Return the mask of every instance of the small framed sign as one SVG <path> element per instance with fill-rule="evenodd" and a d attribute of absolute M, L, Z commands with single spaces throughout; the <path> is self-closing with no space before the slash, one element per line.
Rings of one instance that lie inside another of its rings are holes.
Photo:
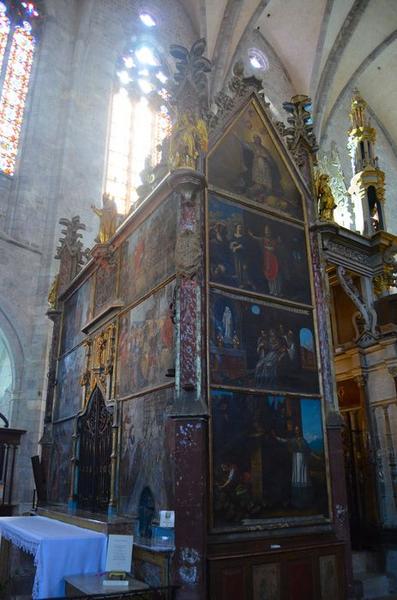
<path fill-rule="evenodd" d="M 175 511 L 171 511 L 161 510 L 160 512 L 159 510 L 160 518 L 160 527 L 167 528 L 173 528 L 175 524 Z"/>
<path fill-rule="evenodd" d="M 112 534 L 108 536 L 108 541 L 106 561 L 106 565 L 105 569 L 107 572 L 128 573 L 131 571 L 132 554 L 133 546 L 133 536 L 129 535 L 114 535 Z"/>

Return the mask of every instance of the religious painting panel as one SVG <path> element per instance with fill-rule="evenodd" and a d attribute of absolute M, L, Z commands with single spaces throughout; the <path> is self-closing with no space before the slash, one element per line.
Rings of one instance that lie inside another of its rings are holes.
<path fill-rule="evenodd" d="M 63 320 L 61 343 L 61 354 L 71 349 L 81 342 L 84 336 L 81 330 L 84 325 L 89 321 L 90 315 L 90 302 L 91 278 L 80 286 L 64 303 Z"/>
<path fill-rule="evenodd" d="M 171 506 L 173 485 L 170 458 L 172 449 L 168 447 L 165 433 L 166 415 L 167 410 L 173 399 L 174 388 L 166 388 L 140 397 L 123 402 L 121 455 L 120 466 L 119 488 L 120 510 L 123 514 L 137 513 L 141 493 L 145 488 L 149 488 L 154 497 L 155 505 L 158 509 L 166 509 Z"/>
<path fill-rule="evenodd" d="M 118 393 L 122 398 L 145 388 L 170 383 L 166 375 L 168 370 L 174 368 L 174 327 L 170 314 L 170 305 L 172 301 L 174 283 L 170 283 L 120 317 L 120 323 L 118 353 Z"/>
<path fill-rule="evenodd" d="M 311 303 L 310 284 L 304 229 L 284 223 L 235 203 L 227 201 L 211 193 L 209 197 L 208 210 L 209 245 L 209 277 L 212 282 L 304 303 Z"/>
<path fill-rule="evenodd" d="M 269 132 L 268 128 L 259 113 L 254 102 L 247 106 L 211 153 L 208 160 L 208 178 L 209 184 L 230 193 L 247 198 L 266 209 L 303 220 L 302 197 L 279 152 Z"/>
<path fill-rule="evenodd" d="M 116 297 L 117 287 L 118 257 L 118 252 L 114 252 L 108 259 L 101 261 L 100 265 L 96 273 L 95 278 L 94 314 L 96 315 L 110 303 L 110 301 Z"/>
<path fill-rule="evenodd" d="M 215 528 L 234 526 L 250 526 L 264 519 L 292 519 L 317 515 L 327 515 L 327 489 L 321 403 L 320 399 L 271 394 L 251 394 L 220 390 L 211 391 L 213 483 L 213 519 Z"/>
<path fill-rule="evenodd" d="M 281 590 L 280 567 L 280 563 L 271 563 L 269 564 L 254 565 L 252 568 L 253 574 L 253 600 L 281 600 Z"/>
<path fill-rule="evenodd" d="M 53 444 L 51 450 L 50 468 L 48 484 L 48 498 L 50 502 L 59 503 L 66 503 L 68 499 L 70 491 L 71 471 L 72 447 L 74 423 L 74 419 L 70 419 L 53 425 Z"/>
<path fill-rule="evenodd" d="M 177 210 L 175 197 L 171 196 L 123 243 L 121 254 L 120 294 L 126 304 L 138 299 L 168 277 L 175 273 L 175 259 L 174 254 L 175 250 Z"/>
<path fill-rule="evenodd" d="M 312 393 L 318 393 L 319 387 L 316 353 L 314 341 L 314 330 L 312 313 L 308 310 L 288 307 L 254 300 L 243 299 L 234 294 L 212 290 L 210 294 L 210 347 L 211 383 L 237 387 Z"/>
<path fill-rule="evenodd" d="M 66 418 L 73 416 L 80 410 L 82 401 L 82 388 L 80 382 L 81 377 L 84 371 L 85 364 L 86 350 L 84 345 L 80 345 L 71 352 L 61 357 L 58 362 L 56 394 L 56 399 L 54 413 L 54 420 Z"/>

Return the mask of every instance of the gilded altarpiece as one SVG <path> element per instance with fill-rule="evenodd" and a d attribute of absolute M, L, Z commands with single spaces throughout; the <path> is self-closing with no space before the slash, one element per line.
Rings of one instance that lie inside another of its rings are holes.
<path fill-rule="evenodd" d="M 315 317 L 313 309 L 305 216 L 302 194 L 277 146 L 274 134 L 257 102 L 252 100 L 239 114 L 210 152 L 207 164 L 209 191 L 207 197 L 208 352 L 211 425 L 212 526 L 217 530 L 249 529 L 252 525 L 265 527 L 283 521 L 298 523 L 306 520 L 324 522 L 329 517 L 322 401 L 320 393 Z"/>
<path fill-rule="evenodd" d="M 53 414 L 53 440 L 49 486 L 51 501 L 65 503 L 106 511 L 106 494 L 102 489 L 100 502 L 82 484 L 81 477 L 87 479 L 85 470 L 78 469 L 82 459 L 92 461 L 90 441 L 80 439 L 84 432 L 83 422 L 91 422 L 91 400 L 98 390 L 111 420 L 110 437 L 106 446 L 109 455 L 103 464 L 108 469 L 111 464 L 109 501 L 120 513 L 137 514 L 139 499 L 143 487 L 150 487 L 161 506 L 169 506 L 172 494 L 172 471 L 166 437 L 166 413 L 173 397 L 173 374 L 175 367 L 175 337 L 171 306 L 175 299 L 175 250 L 177 211 L 177 200 L 172 192 L 161 202 L 148 204 L 142 214 L 134 220 L 123 236 L 115 237 L 111 244 L 97 244 L 92 250 L 90 263 L 71 284 L 62 297 L 63 316 L 57 363 L 57 379 Z M 62 482 L 56 474 L 62 474 Z"/>

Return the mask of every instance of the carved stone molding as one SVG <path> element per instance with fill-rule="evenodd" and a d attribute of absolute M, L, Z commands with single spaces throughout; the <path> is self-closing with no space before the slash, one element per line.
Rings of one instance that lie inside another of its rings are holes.
<path fill-rule="evenodd" d="M 342 288 L 357 308 L 357 312 L 353 316 L 353 323 L 356 333 L 356 344 L 364 348 L 369 346 L 376 342 L 377 336 L 376 326 L 377 324 L 377 316 L 376 311 L 365 303 L 358 289 L 355 285 L 352 278 L 342 266 L 337 266 L 337 275 Z"/>
<path fill-rule="evenodd" d="M 337 243 L 331 240 L 325 240 L 324 247 L 325 251 L 341 256 L 342 258 L 346 258 L 356 262 L 365 264 L 369 266 L 370 262 L 369 255 L 363 253 L 356 249 L 346 246 Z"/>
<path fill-rule="evenodd" d="M 115 355 L 116 323 L 111 323 L 95 336 L 86 340 L 86 367 L 80 378 L 80 384 L 84 388 L 84 398 L 85 404 L 96 385 L 100 388 L 105 399 L 110 399 L 112 391 L 113 371 L 114 367 Z"/>
<path fill-rule="evenodd" d="M 314 132 L 314 127 L 311 113 L 312 103 L 310 98 L 305 95 L 294 95 L 289 102 L 284 102 L 283 106 L 285 110 L 289 115 L 287 119 L 288 126 L 283 129 L 283 134 L 286 140 L 288 149 L 289 149 L 294 159 L 296 164 L 301 171 L 307 183 L 311 184 L 312 173 L 311 165 L 316 162 L 316 153 L 318 148 Z"/>

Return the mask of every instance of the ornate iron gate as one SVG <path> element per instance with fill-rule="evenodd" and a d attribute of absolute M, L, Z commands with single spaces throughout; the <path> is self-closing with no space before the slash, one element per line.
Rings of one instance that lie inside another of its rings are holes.
<path fill-rule="evenodd" d="M 96 386 L 92 393 L 85 412 L 79 419 L 78 423 L 79 445 L 78 476 L 78 507 L 95 512 L 102 512 L 107 510 L 110 493 L 111 469 L 112 429 L 112 413 L 107 409 L 102 393 Z"/>

